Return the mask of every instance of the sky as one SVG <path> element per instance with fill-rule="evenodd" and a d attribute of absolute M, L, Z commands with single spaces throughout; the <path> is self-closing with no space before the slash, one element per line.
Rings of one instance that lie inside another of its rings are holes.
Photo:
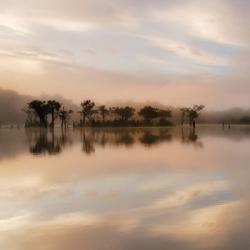
<path fill-rule="evenodd" d="M 180 106 L 204 103 L 208 109 L 223 109 L 233 107 L 250 107 L 249 93 L 250 39 L 249 21 L 250 2 L 246 0 L 212 0 L 208 1 L 196 0 L 106 0 L 9 0 L 0 2 L 0 88 L 15 90 L 20 93 L 37 96 L 44 94 L 58 94 L 79 103 L 89 97 L 97 102 L 123 101 L 133 101 L 138 102 L 153 101 L 168 105 Z"/>

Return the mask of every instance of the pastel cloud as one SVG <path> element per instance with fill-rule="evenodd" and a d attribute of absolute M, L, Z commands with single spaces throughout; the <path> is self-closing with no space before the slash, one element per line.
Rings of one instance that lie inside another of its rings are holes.
<path fill-rule="evenodd" d="M 250 34 L 248 28 L 249 18 L 246 9 L 250 7 L 242 1 L 235 2 L 228 0 L 211 1 L 201 4 L 198 0 L 178 1 L 137 1 L 136 4 L 130 0 L 104 2 L 99 0 L 89 1 L 72 0 L 36 1 L 21 1 L 14 0 L 0 3 L 0 52 L 1 56 L 0 63 L 1 68 L 0 87 L 14 89 L 25 94 L 39 95 L 43 92 L 57 93 L 70 98 L 77 102 L 86 97 L 93 98 L 100 102 L 115 99 L 123 89 L 123 100 L 133 99 L 138 101 L 155 100 L 165 104 L 182 105 L 191 105 L 195 99 L 204 101 L 208 108 L 214 108 L 220 105 L 224 108 L 238 105 L 247 106 L 248 73 L 245 69 L 244 75 L 238 71 L 248 67 L 249 42 Z M 109 91 L 100 92 L 103 87 Z"/>

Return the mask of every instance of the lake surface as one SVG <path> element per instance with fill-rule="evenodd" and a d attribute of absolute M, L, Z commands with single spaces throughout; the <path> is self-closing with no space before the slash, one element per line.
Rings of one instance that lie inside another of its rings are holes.
<path fill-rule="evenodd" d="M 250 250 L 250 163 L 250 127 L 235 127 L 223 130 L 220 126 L 197 127 L 196 133 L 187 128 L 157 129 L 91 129 L 48 132 L 37 129 L 0 129 L 0 249 L 7 250 L 187 250 Z"/>

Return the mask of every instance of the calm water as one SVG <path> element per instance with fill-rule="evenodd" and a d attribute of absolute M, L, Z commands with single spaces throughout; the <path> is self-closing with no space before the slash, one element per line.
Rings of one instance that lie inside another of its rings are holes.
<path fill-rule="evenodd" d="M 219 127 L 200 127 L 194 134 L 187 129 L 122 129 L 68 130 L 65 134 L 58 130 L 53 133 L 37 130 L 0 129 L 0 249 L 7 250 L 182 250 L 248 250 L 250 246 L 250 194 L 250 127 L 234 127 L 230 130 Z"/>

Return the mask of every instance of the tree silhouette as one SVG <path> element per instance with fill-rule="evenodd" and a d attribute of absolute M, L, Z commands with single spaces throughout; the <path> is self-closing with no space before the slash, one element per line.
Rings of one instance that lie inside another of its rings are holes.
<path fill-rule="evenodd" d="M 158 110 L 155 108 L 151 106 L 146 106 L 142 108 L 138 113 L 141 117 L 142 116 L 146 123 L 151 123 L 153 119 L 157 118 L 158 116 Z"/>
<path fill-rule="evenodd" d="M 138 113 L 139 115 L 143 117 L 143 118 L 147 125 L 151 123 L 153 119 L 159 118 L 160 119 L 158 123 L 160 125 L 168 125 L 172 124 L 166 119 L 170 117 L 171 117 L 171 111 L 169 110 L 158 109 L 151 106 L 144 106 Z"/>
<path fill-rule="evenodd" d="M 128 121 L 135 113 L 135 109 L 132 107 L 127 106 L 125 107 L 116 107 L 114 108 L 114 112 L 119 118 L 120 116 L 120 120 L 124 121 Z"/>
<path fill-rule="evenodd" d="M 29 109 L 33 110 L 39 118 L 40 127 L 41 126 L 46 128 L 48 124 L 47 121 L 47 116 L 49 112 L 49 108 L 47 103 L 44 101 L 36 100 L 34 100 L 29 103 L 28 104 Z"/>
<path fill-rule="evenodd" d="M 97 111 L 94 110 L 95 104 L 95 103 L 90 100 L 86 100 L 81 103 L 82 111 L 81 109 L 80 113 L 82 116 L 82 120 L 81 125 L 84 126 L 86 125 L 86 117 L 89 121 L 91 120 L 91 116 Z"/>
<path fill-rule="evenodd" d="M 51 120 L 50 127 L 53 128 L 54 128 L 55 124 L 55 120 L 57 116 L 56 116 L 58 113 L 61 107 L 61 104 L 58 102 L 54 100 L 49 100 L 47 103 L 49 112 L 51 115 Z"/>
<path fill-rule="evenodd" d="M 189 122 L 190 126 L 192 126 L 192 123 L 198 118 L 199 114 L 205 107 L 204 105 L 194 105 L 193 107 L 188 109 L 187 114 L 188 112 Z"/>
<path fill-rule="evenodd" d="M 183 127 L 185 119 L 186 115 L 189 111 L 189 108 L 183 107 L 184 108 L 180 108 L 181 114 L 181 124 Z"/>
<path fill-rule="evenodd" d="M 102 118 L 102 122 L 105 123 L 106 119 L 106 117 L 109 113 L 109 109 L 107 109 L 105 105 L 101 105 L 103 106 L 100 106 L 98 110 Z"/>
<path fill-rule="evenodd" d="M 26 114 L 26 117 L 27 115 L 25 122 L 25 127 L 29 127 L 36 126 L 38 124 L 37 120 L 37 116 L 35 112 L 33 112 L 35 111 L 29 108 L 30 107 L 26 107 L 21 110 Z"/>
<path fill-rule="evenodd" d="M 65 110 L 64 106 L 63 109 L 59 111 L 59 117 L 61 121 L 61 128 L 66 128 L 69 121 L 71 117 L 71 114 L 74 112 L 71 110 Z"/>

